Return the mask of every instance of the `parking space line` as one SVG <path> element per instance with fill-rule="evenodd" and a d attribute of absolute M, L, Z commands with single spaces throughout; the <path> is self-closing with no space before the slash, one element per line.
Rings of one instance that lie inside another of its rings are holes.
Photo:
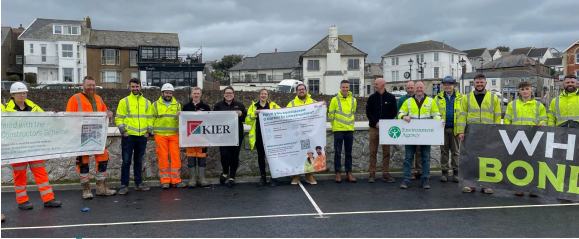
<path fill-rule="evenodd" d="M 320 216 L 324 215 L 323 214 L 323 213 L 316 203 L 307 191 L 301 182 L 298 183 L 301 188 L 314 207 Z"/>
<path fill-rule="evenodd" d="M 423 209 L 393 210 L 381 211 L 370 211 L 348 212 L 322 213 L 312 200 L 319 213 L 296 214 L 274 215 L 252 216 L 224 217 L 208 218 L 186 219 L 161 220 L 149 221 L 120 222 L 112 223 L 101 223 L 79 224 L 66 225 L 44 226 L 22 227 L 4 227 L 0 229 L 1 231 L 14 230 L 46 229 L 79 227 L 96 226 L 126 225 L 145 224 L 180 222 L 210 221 L 225 220 L 248 219 L 273 218 L 296 217 L 338 215 L 372 214 L 406 213 L 419 212 L 455 211 L 474 210 L 510 209 L 525 208 L 555 207 L 574 206 L 579 206 L 579 203 L 559 204 L 520 205 L 506 206 L 473 207 L 453 208 Z M 308 192 L 304 188 L 304 192 Z"/>

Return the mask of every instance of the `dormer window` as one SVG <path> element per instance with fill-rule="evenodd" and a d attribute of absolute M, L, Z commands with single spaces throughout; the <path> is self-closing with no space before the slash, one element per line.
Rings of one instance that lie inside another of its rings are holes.
<path fill-rule="evenodd" d="M 72 35 L 80 35 L 80 26 L 64 25 L 54 25 L 53 28 L 53 34 Z"/>

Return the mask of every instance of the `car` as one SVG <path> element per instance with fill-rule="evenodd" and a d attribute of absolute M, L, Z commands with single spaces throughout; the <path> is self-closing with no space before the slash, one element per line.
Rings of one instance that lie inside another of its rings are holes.
<path fill-rule="evenodd" d="M 76 85 L 66 84 L 47 84 L 43 85 L 39 85 L 33 88 L 36 89 L 76 89 L 77 87 Z"/>
<path fill-rule="evenodd" d="M 1 89 L 5 90 L 9 90 L 12 84 L 16 82 L 17 81 L 1 81 Z"/>
<path fill-rule="evenodd" d="M 501 93 L 494 91 L 491 92 L 496 95 L 503 104 L 504 105 L 508 105 L 509 102 L 508 99 L 504 98 Z"/>
<path fill-rule="evenodd" d="M 161 88 L 157 86 L 142 86 L 142 89 L 153 89 L 160 90 Z"/>
<path fill-rule="evenodd" d="M 185 91 L 191 90 L 189 89 L 193 87 L 187 86 L 177 86 L 173 88 L 176 90 L 187 90 Z"/>

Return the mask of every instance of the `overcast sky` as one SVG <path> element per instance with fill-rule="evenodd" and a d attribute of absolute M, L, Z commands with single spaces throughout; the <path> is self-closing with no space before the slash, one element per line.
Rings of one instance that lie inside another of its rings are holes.
<path fill-rule="evenodd" d="M 354 35 L 354 46 L 369 54 L 366 62 L 379 62 L 381 56 L 401 44 L 429 40 L 444 41 L 449 45 L 461 50 L 485 47 L 491 49 L 503 44 L 512 48 L 531 46 L 536 47 L 554 47 L 561 51 L 579 38 L 579 27 L 577 15 L 579 0 L 540 1 L 522 0 L 483 1 L 463 0 L 410 1 L 346 0 L 342 1 L 310 0 L 192 1 L 159 1 L 145 0 L 141 1 L 107 0 L 92 1 L 70 0 L 2 0 L 1 5 L 1 25 L 16 27 L 22 24 L 25 28 L 36 18 L 46 18 L 78 20 L 90 15 L 93 29 L 161 32 L 178 33 L 182 50 L 190 51 L 187 47 L 203 47 L 203 61 L 219 59 L 225 54 L 241 54 L 252 57 L 260 53 L 279 51 L 305 51 L 327 35 L 329 26 L 337 25 L 339 34 Z"/>

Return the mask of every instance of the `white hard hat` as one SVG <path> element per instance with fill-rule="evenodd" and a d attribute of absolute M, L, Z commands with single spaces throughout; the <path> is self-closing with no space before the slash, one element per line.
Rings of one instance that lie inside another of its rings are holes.
<path fill-rule="evenodd" d="M 10 94 L 24 92 L 28 92 L 26 85 L 21 82 L 16 82 L 12 84 L 10 88 Z"/>
<path fill-rule="evenodd" d="M 174 88 L 172 84 L 168 83 L 167 83 L 163 85 L 161 89 L 162 93 L 164 91 L 174 91 Z"/>

